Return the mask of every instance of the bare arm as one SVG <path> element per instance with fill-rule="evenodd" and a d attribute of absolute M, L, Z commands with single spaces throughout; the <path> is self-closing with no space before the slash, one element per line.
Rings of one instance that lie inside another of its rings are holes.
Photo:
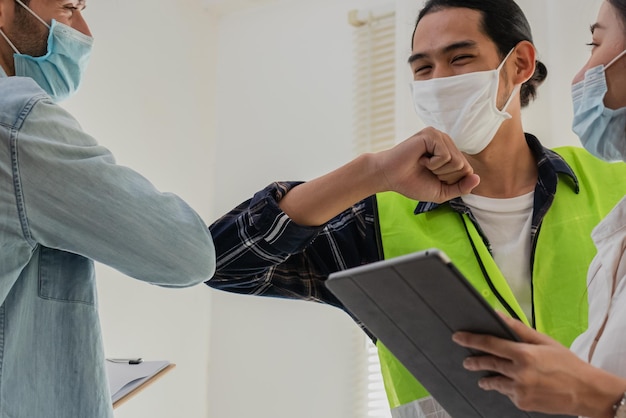
<path fill-rule="evenodd" d="M 455 146 L 448 136 L 432 128 L 426 128 L 403 142 L 388 150 L 373 154 L 365 154 L 336 170 L 316 179 L 298 186 L 291 190 L 280 202 L 280 208 L 295 222 L 301 225 L 321 225 L 357 202 L 376 193 L 386 191 L 395 191 L 413 199 L 442 202 L 469 192 L 479 184 L 479 179 L 464 156 Z"/>
<path fill-rule="evenodd" d="M 509 325 L 525 342 L 517 343 L 490 336 L 460 332 L 454 334 L 453 339 L 460 345 L 488 353 L 488 355 L 467 358 L 463 364 L 466 369 L 474 371 L 487 370 L 496 372 L 501 375 L 481 379 L 479 385 L 486 390 L 495 390 L 509 397 L 517 407 L 523 410 L 599 418 L 614 418 L 613 406 L 626 390 L 626 380 L 601 369 L 597 368 L 582 360 L 561 344 L 514 319 L 504 318 Z"/>

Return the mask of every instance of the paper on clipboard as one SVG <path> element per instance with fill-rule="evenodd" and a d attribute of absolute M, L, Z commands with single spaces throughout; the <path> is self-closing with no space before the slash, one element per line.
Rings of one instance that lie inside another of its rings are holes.
<path fill-rule="evenodd" d="M 110 392 L 114 406 L 121 400 L 133 392 L 138 390 L 166 369 L 175 366 L 166 360 L 158 361 L 143 361 L 138 364 L 131 364 L 124 362 L 111 361 L 107 359 L 106 363 L 106 367 L 109 383 Z"/>

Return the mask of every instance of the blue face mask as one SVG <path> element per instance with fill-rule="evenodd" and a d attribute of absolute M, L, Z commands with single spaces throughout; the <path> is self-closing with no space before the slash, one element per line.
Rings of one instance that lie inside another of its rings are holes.
<path fill-rule="evenodd" d="M 578 136 L 585 149 L 595 156 L 606 161 L 626 161 L 626 107 L 615 110 L 606 108 L 604 104 L 604 97 L 608 90 L 605 74 L 606 69 L 626 54 L 626 49 L 605 66 L 601 65 L 587 70 L 583 81 L 576 83 L 572 88 L 572 96 L 574 108 L 573 130 Z"/>
<path fill-rule="evenodd" d="M 27 10 L 49 29 L 49 34 L 47 44 L 47 53 L 40 57 L 34 57 L 20 53 L 0 29 L 0 34 L 4 37 L 14 50 L 15 75 L 33 78 L 39 86 L 47 92 L 55 102 L 61 101 L 69 97 L 78 89 L 92 49 L 93 38 L 55 20 L 49 25 L 19 0 L 15 1 Z"/>

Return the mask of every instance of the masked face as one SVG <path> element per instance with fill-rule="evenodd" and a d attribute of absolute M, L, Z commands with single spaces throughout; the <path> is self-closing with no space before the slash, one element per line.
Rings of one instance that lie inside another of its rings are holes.
<path fill-rule="evenodd" d="M 572 97 L 574 109 L 573 130 L 578 136 L 584 148 L 597 157 L 606 161 L 626 161 L 626 106 L 615 110 L 607 108 L 604 103 L 604 98 L 608 90 L 606 79 L 606 70 L 618 60 L 626 55 L 626 49 L 606 65 L 599 65 L 586 71 L 583 80 L 573 85 L 572 90 Z"/>
<path fill-rule="evenodd" d="M 41 56 L 36 51 L 34 56 L 29 52 L 37 48 L 38 42 L 36 35 L 32 35 L 32 41 L 28 42 L 25 33 L 30 24 L 24 23 L 25 28 L 19 31 L 22 35 L 18 35 L 20 47 L 25 48 L 22 53 L 4 32 L 0 30 L 0 35 L 4 37 L 15 52 L 14 57 L 15 75 L 33 78 L 51 97 L 56 102 L 66 99 L 78 89 L 92 49 L 93 38 L 55 20 L 49 25 L 29 8 L 20 0 L 15 0 L 23 9 L 34 16 L 41 25 L 48 30 L 47 44 L 45 54 Z"/>
<path fill-rule="evenodd" d="M 412 89 L 414 105 L 419 118 L 427 125 L 431 126 L 449 135 L 460 150 L 471 155 L 478 154 L 487 147 L 504 121 L 512 117 L 506 110 L 520 87 L 516 86 L 502 109 L 497 108 L 497 99 L 500 76 L 500 72 L 504 64 L 513 51 L 512 49 L 497 69 L 489 71 L 478 71 L 454 76 L 412 81 Z"/>

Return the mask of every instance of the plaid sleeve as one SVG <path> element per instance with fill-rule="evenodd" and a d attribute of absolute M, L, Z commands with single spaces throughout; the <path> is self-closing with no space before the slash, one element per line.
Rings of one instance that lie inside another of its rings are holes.
<path fill-rule="evenodd" d="M 369 198 L 354 205 L 321 227 L 304 227 L 296 224 L 279 208 L 278 201 L 292 188 L 300 183 L 272 183 L 217 221 L 209 227 L 215 243 L 217 259 L 217 271 L 213 278 L 205 283 L 214 288 L 237 293 L 310 300 L 342 307 L 338 300 L 325 289 L 324 283 L 329 273 L 378 260 L 378 244 L 375 231 L 374 198 Z"/>

